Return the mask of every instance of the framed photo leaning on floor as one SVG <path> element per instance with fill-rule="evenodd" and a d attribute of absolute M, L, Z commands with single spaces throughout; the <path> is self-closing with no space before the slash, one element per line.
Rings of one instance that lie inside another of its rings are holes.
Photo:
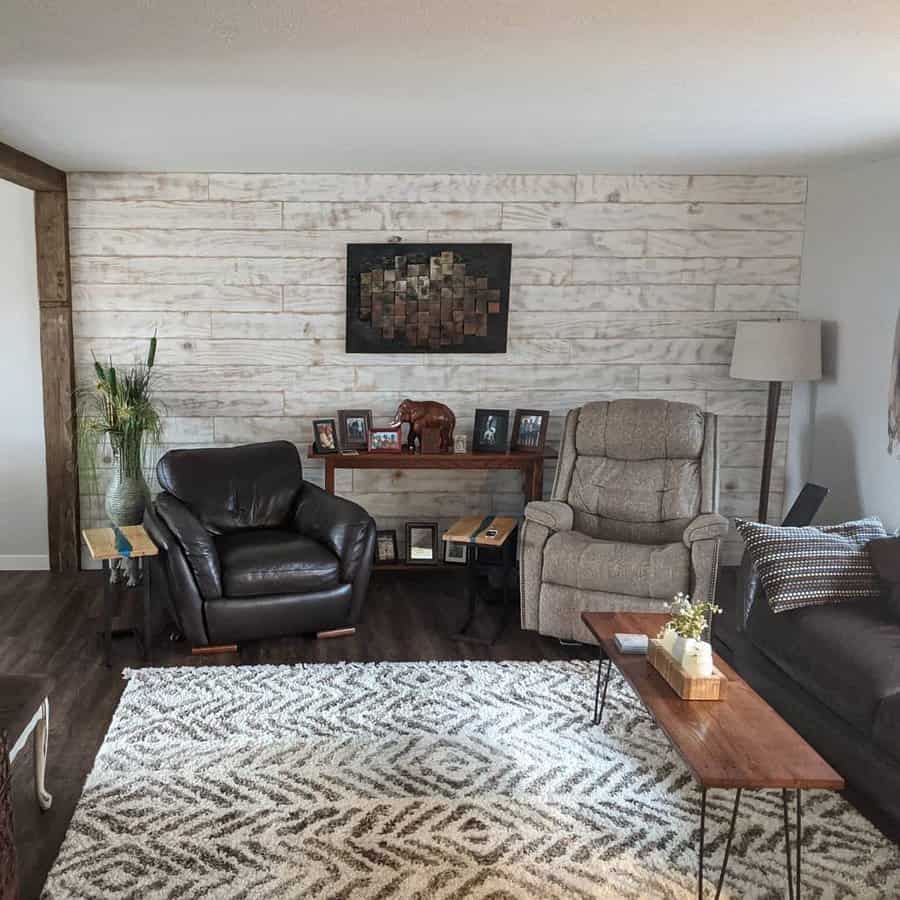
<path fill-rule="evenodd" d="M 407 522 L 406 527 L 406 562 L 413 564 L 435 564 L 439 561 L 438 548 L 438 526 L 436 522 Z"/>

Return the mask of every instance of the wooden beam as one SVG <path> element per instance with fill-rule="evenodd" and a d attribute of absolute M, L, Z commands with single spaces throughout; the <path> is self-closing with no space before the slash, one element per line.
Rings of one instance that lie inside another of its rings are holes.
<path fill-rule="evenodd" d="M 0 143 L 0 178 L 7 180 L 25 188 L 35 191 L 66 192 L 66 174 L 60 170 L 5 144 Z"/>
<path fill-rule="evenodd" d="M 67 192 L 54 190 L 35 192 L 35 226 L 39 299 L 46 465 L 48 497 L 48 522 L 50 566 L 53 571 L 76 571 L 79 567 L 79 501 L 76 463 L 77 447 L 74 390 L 73 340 L 67 206 Z"/>

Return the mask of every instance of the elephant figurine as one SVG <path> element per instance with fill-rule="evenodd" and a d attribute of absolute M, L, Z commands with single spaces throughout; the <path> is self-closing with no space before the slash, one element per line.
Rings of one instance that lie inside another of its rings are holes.
<path fill-rule="evenodd" d="M 396 412 L 391 427 L 397 427 L 403 423 L 410 424 L 407 442 L 410 451 L 414 451 L 417 438 L 421 441 L 423 431 L 427 428 L 440 429 L 440 451 L 451 452 L 453 445 L 453 434 L 456 421 L 454 413 L 444 404 L 432 401 L 413 401 L 405 398 L 400 404 Z"/>

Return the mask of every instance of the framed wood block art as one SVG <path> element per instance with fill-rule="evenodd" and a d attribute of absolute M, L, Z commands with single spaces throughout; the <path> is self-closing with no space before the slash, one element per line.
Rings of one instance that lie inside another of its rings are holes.
<path fill-rule="evenodd" d="M 423 244 L 347 244 L 346 352 L 353 353 L 505 353 L 507 348 L 511 243 Z"/>

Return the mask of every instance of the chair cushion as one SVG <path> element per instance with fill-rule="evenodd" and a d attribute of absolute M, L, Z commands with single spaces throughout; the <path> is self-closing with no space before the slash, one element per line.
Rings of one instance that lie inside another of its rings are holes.
<path fill-rule="evenodd" d="M 864 735 L 869 736 L 895 759 L 900 760 L 900 627 L 887 604 L 881 598 L 861 600 L 855 603 L 803 608 L 776 614 L 764 603 L 754 603 L 749 617 L 748 630 L 753 643 L 800 686 Z"/>
<path fill-rule="evenodd" d="M 161 486 L 188 507 L 207 530 L 214 534 L 223 534 L 253 528 L 282 528 L 288 525 L 295 509 L 302 485 L 302 468 L 297 448 L 286 440 L 227 448 L 189 449 L 171 450 L 157 463 L 157 477 Z"/>
<path fill-rule="evenodd" d="M 668 458 L 699 459 L 703 450 L 705 427 L 703 412 L 699 407 L 689 404 L 651 399 L 625 399 L 587 403 L 581 408 L 576 428 L 575 443 L 578 455 L 603 456 L 621 460 L 644 460 Z"/>
<path fill-rule="evenodd" d="M 5 732 L 8 737 L 8 746 L 11 750 L 51 689 L 52 681 L 49 677 L 38 675 L 0 675 L 0 732 Z"/>
<path fill-rule="evenodd" d="M 582 533 L 573 531 L 554 534 L 549 538 L 544 549 L 543 581 L 580 589 L 664 600 L 670 600 L 678 591 L 690 591 L 690 550 L 681 542 L 656 545 L 627 543 L 594 539 Z"/>
<path fill-rule="evenodd" d="M 740 520 L 735 525 L 758 572 L 760 581 L 773 611 L 779 613 L 796 608 L 878 597 L 882 588 L 869 556 L 867 545 L 870 540 L 887 537 L 880 519 L 872 517 L 852 522 L 818 527 L 782 527 Z"/>
<path fill-rule="evenodd" d="M 312 539 L 291 531 L 272 529 L 261 529 L 231 534 L 215 538 L 221 566 L 224 597 L 247 597 L 269 595 L 311 593 L 339 585 L 339 560 L 330 550 Z"/>

